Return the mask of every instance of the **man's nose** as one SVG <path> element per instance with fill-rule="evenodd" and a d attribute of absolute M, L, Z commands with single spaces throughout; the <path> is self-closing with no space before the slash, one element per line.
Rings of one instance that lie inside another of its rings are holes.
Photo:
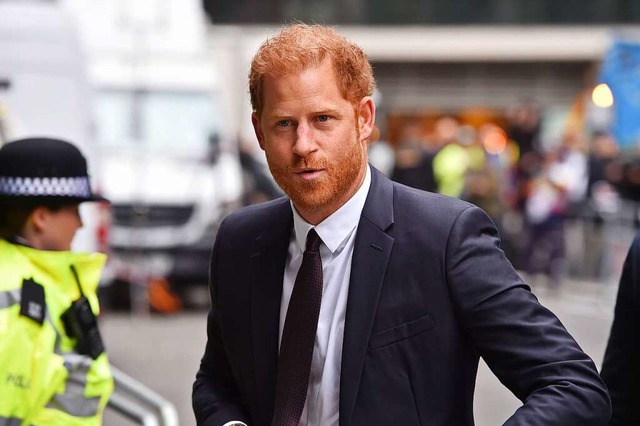
<path fill-rule="evenodd" d="M 307 124 L 302 123 L 297 126 L 296 133 L 296 140 L 293 147 L 293 151 L 297 156 L 305 157 L 317 150 L 317 144 L 315 143 L 313 130 Z"/>

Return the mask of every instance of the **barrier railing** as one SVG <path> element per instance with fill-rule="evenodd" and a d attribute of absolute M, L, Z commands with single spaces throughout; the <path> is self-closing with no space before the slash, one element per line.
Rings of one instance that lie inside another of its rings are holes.
<path fill-rule="evenodd" d="M 111 365 L 111 369 L 115 384 L 115 390 L 109 401 L 107 408 L 115 411 L 140 425 L 147 426 L 178 426 L 179 424 L 177 412 L 173 404 L 148 387 Z"/>

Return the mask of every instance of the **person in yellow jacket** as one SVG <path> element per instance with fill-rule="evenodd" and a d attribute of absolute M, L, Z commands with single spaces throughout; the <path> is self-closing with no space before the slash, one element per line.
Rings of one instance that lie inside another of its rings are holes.
<path fill-rule="evenodd" d="M 97 426 L 102 424 L 102 413 L 113 390 L 113 383 L 108 360 L 96 321 L 99 308 L 96 291 L 101 271 L 106 258 L 102 253 L 77 253 L 70 251 L 73 237 L 82 224 L 78 204 L 87 201 L 108 201 L 91 191 L 86 159 L 75 146 L 65 141 L 47 138 L 29 138 L 7 143 L 0 151 L 0 426 Z"/>

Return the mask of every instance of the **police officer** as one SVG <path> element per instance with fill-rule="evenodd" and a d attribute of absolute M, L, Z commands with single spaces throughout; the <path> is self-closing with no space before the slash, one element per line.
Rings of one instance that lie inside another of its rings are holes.
<path fill-rule="evenodd" d="M 73 237 L 82 224 L 78 209 L 80 203 L 88 201 L 107 201 L 91 191 L 86 160 L 76 146 L 64 141 L 47 138 L 30 138 L 8 143 L 0 149 L 0 278 L 0 407 L 0 425 L 66 425 L 77 426 L 100 425 L 103 410 L 113 390 L 113 381 L 95 317 L 99 308 L 96 292 L 100 274 L 106 258 L 102 253 L 75 253 L 70 251 Z"/>

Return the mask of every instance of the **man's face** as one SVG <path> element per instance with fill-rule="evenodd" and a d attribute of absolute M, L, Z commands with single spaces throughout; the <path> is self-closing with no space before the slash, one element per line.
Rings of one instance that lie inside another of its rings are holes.
<path fill-rule="evenodd" d="M 370 97 L 365 97 L 356 107 L 342 96 L 339 90 L 331 62 L 327 60 L 319 66 L 278 78 L 266 77 L 263 84 L 263 111 L 259 117 L 254 113 L 252 120 L 260 146 L 265 151 L 270 171 L 278 184 L 292 200 L 299 213 L 310 223 L 317 224 L 341 207 L 358 189 L 366 172 L 366 141 L 370 136 L 375 116 L 375 107 Z"/>
<path fill-rule="evenodd" d="M 39 249 L 57 251 L 66 251 L 71 249 L 71 244 L 77 230 L 83 226 L 79 211 L 79 206 L 77 205 L 69 205 L 53 210 L 46 207 L 41 207 L 42 211 L 41 222 L 40 245 Z"/>

